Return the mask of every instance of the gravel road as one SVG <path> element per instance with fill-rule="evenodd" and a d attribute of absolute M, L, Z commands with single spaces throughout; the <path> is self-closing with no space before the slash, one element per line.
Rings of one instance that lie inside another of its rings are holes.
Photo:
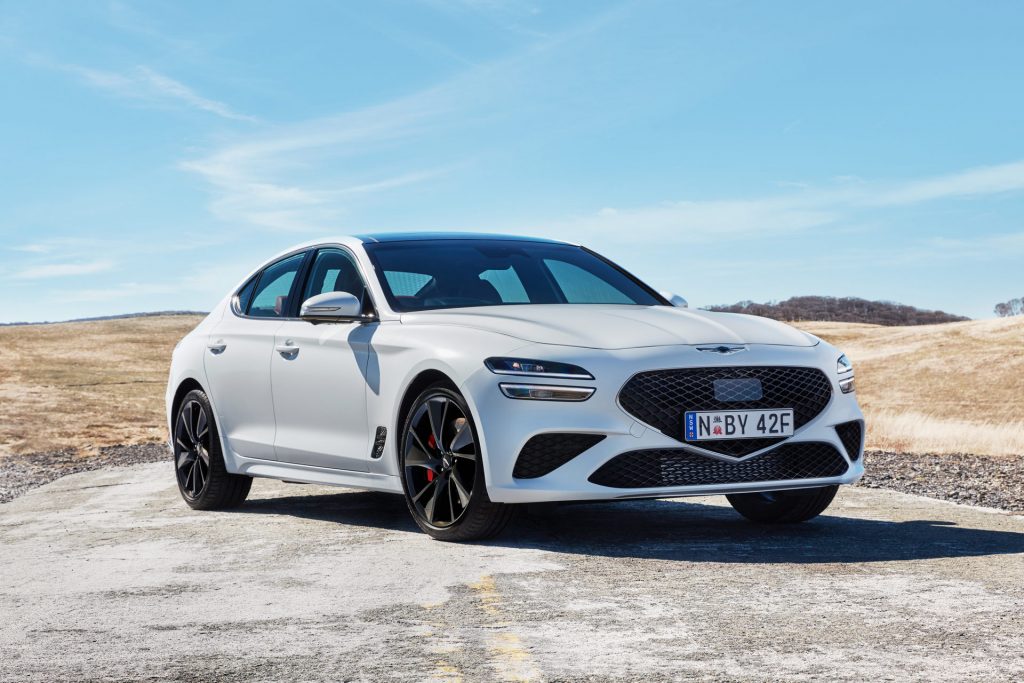
<path fill-rule="evenodd" d="M 399 497 L 257 480 L 250 500 L 236 512 L 200 513 L 183 506 L 166 462 L 69 475 L 0 506 L 0 681 L 178 680 L 182 681 L 341 680 L 789 680 L 1022 680 L 1024 664 L 1024 517 L 868 487 L 844 488 L 827 515 L 807 525 L 769 529 L 745 523 L 717 498 L 567 506 L 546 517 L 520 517 L 498 541 L 475 545 L 442 544 L 416 532 Z"/>

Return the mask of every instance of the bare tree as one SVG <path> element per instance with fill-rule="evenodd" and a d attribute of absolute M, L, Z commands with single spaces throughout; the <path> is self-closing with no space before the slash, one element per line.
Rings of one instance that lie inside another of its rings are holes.
<path fill-rule="evenodd" d="M 997 304 L 994 309 L 995 314 L 1000 317 L 1009 317 L 1013 316 L 1024 315 L 1024 297 L 1011 299 L 1009 301 Z"/>
<path fill-rule="evenodd" d="M 757 303 L 747 300 L 732 305 L 707 307 L 707 310 L 751 314 L 789 322 L 798 321 L 826 321 L 870 323 L 884 325 L 920 325 L 969 320 L 967 318 L 940 311 L 929 311 L 888 301 L 871 301 L 850 297 L 841 298 L 818 296 L 800 296 L 779 302 Z"/>

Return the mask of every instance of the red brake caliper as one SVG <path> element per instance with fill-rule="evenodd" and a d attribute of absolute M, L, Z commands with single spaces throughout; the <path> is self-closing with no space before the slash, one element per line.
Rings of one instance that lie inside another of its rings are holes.
<path fill-rule="evenodd" d="M 428 446 L 432 449 L 436 449 L 436 441 L 432 433 L 428 438 Z M 434 480 L 435 475 L 433 470 L 429 469 L 427 471 L 427 479 L 429 483 Z"/>

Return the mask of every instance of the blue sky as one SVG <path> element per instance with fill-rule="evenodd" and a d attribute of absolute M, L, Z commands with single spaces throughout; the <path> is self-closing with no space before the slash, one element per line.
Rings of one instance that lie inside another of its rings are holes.
<path fill-rule="evenodd" d="M 679 292 L 696 305 L 777 299 L 800 294 L 852 295 L 988 317 L 995 303 L 1024 293 L 1024 5 L 1018 2 L 550 2 L 482 0 L 340 2 L 0 2 L 0 75 L 4 93 L 0 142 L 0 280 L 6 291 L 0 321 L 58 319 L 132 311 L 209 308 L 252 267 L 281 248 L 324 235 L 394 230 L 477 230 L 523 233 L 580 241 L 615 259 L 658 288 Z"/>

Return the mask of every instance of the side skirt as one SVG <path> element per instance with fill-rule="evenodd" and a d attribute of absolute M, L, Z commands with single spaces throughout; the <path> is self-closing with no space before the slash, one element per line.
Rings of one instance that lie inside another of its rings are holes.
<path fill-rule="evenodd" d="M 235 456 L 236 473 L 248 476 L 283 480 L 297 483 L 318 484 L 392 493 L 402 494 L 403 490 L 399 476 L 340 470 L 293 464 L 242 458 Z"/>

